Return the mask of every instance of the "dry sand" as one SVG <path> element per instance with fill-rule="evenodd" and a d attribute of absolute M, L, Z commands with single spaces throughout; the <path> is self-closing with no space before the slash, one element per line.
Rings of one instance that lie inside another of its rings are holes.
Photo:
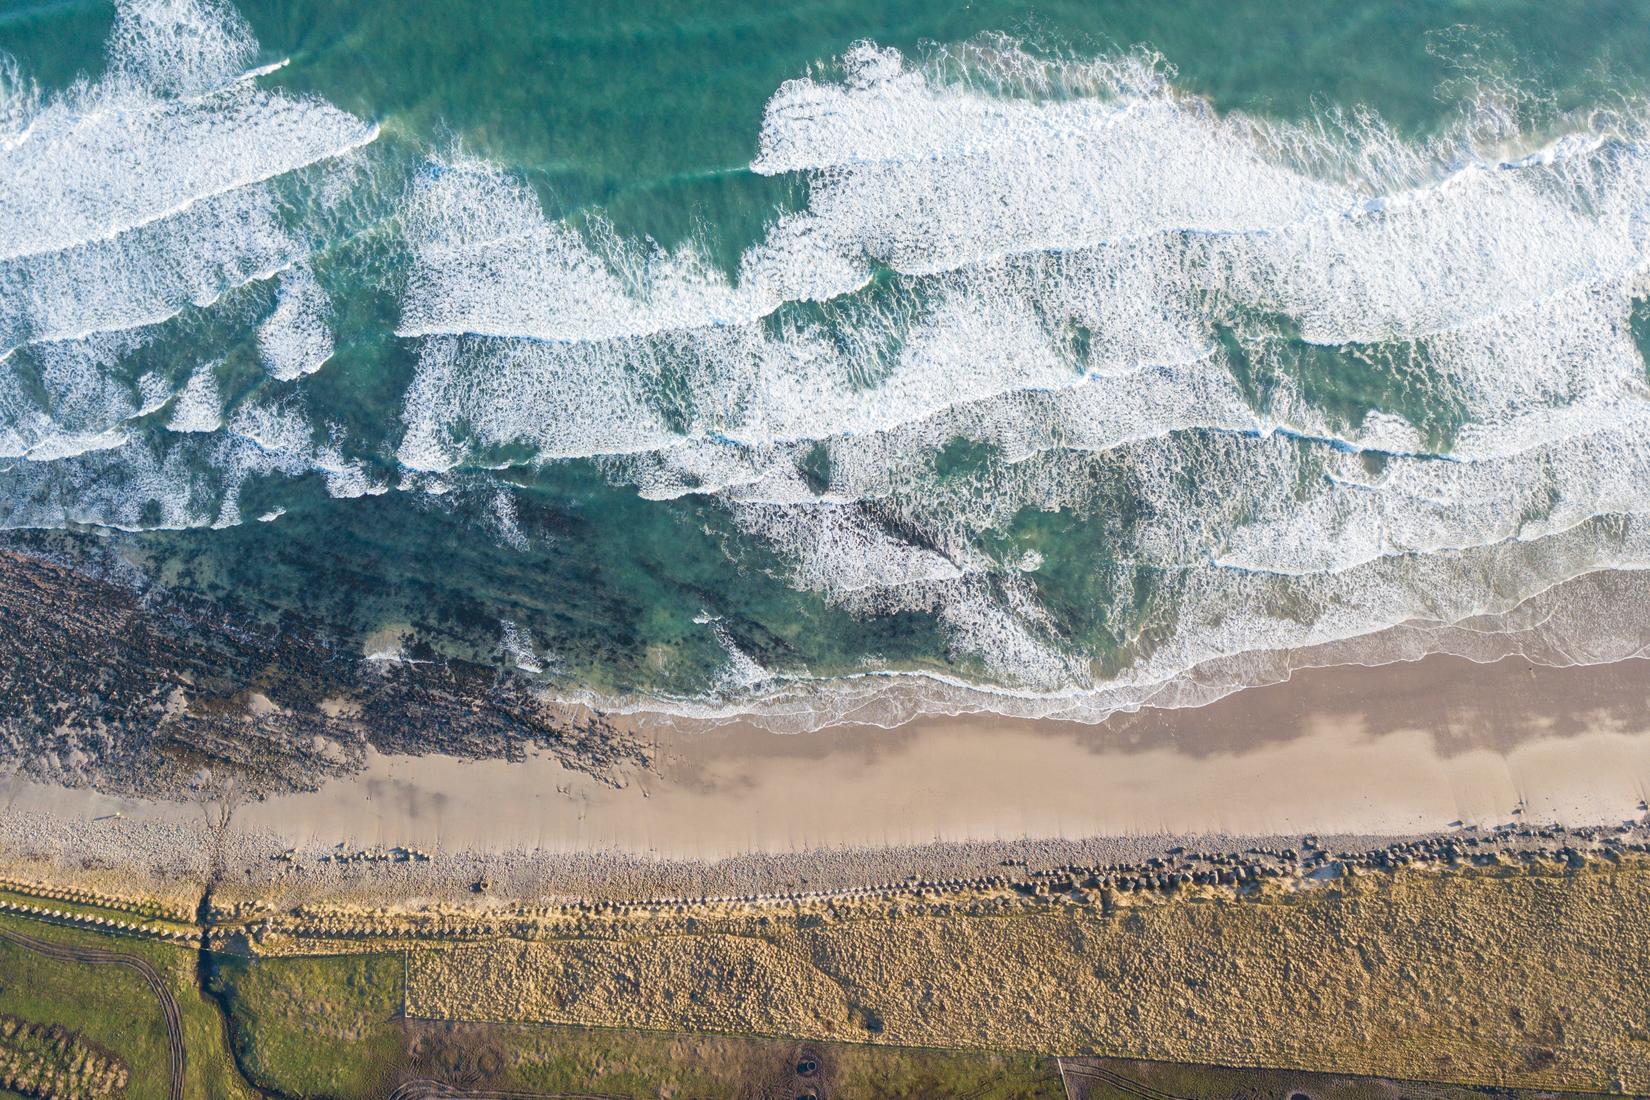
<path fill-rule="evenodd" d="M 1459 821 L 1487 826 L 1518 819 L 1580 825 L 1629 819 L 1650 788 L 1650 660 L 1559 670 L 1512 659 L 1485 666 L 1446 656 L 1406 664 L 1302 671 L 1287 683 L 1246 691 L 1197 710 L 1148 710 L 1094 726 L 973 716 L 928 719 L 891 730 L 848 726 L 801 735 L 778 735 L 741 726 L 692 735 L 660 728 L 656 770 L 632 770 L 617 790 L 542 757 L 521 763 L 373 755 L 365 772 L 314 791 L 241 806 L 235 820 L 244 831 L 276 835 L 291 844 L 407 845 L 443 850 L 582 852 L 608 850 L 645 858 L 714 859 L 746 853 L 1051 837 L 1176 835 L 1413 834 L 1442 830 Z M 0 805 L 87 821 L 119 813 L 124 821 L 200 822 L 201 807 L 136 801 L 16 782 L 0 788 Z"/>

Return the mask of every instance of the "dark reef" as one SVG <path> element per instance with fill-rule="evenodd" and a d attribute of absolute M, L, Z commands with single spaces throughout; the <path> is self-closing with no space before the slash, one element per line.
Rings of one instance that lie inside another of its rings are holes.
<path fill-rule="evenodd" d="M 270 623 L 152 585 L 135 584 L 111 570 L 104 575 L 17 547 L 0 547 L 0 767 L 27 778 L 95 787 L 113 792 L 175 797 L 228 785 L 250 796 L 314 788 L 325 778 L 359 770 L 369 747 L 381 752 L 520 759 L 532 750 L 551 754 L 565 765 L 615 783 L 619 766 L 651 764 L 647 742 L 596 713 L 548 702 L 534 685 L 495 667 L 435 655 L 413 662 L 373 661 L 317 624 L 286 616 Z"/>

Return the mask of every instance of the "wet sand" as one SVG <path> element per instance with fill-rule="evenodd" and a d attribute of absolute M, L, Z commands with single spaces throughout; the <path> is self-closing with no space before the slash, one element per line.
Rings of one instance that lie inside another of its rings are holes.
<path fill-rule="evenodd" d="M 452 851 L 620 852 L 630 856 L 708 860 L 747 853 L 913 846 L 931 842 L 1156 835 L 1420 834 L 1462 822 L 1487 826 L 1520 819 L 1578 825 L 1635 819 L 1650 787 L 1650 660 L 1555 670 L 1514 658 L 1483 666 L 1449 656 L 1402 664 L 1302 671 L 1289 682 L 1242 692 L 1197 710 L 1147 710 L 1096 726 L 975 716 L 927 719 L 892 730 L 852 726 L 787 737 L 737 725 L 708 733 L 657 732 L 658 764 L 654 770 L 630 769 L 617 789 L 544 757 L 519 763 L 373 755 L 365 772 L 310 793 L 277 797 L 236 810 L 241 829 L 280 836 L 292 844 L 406 845 Z M 201 807 L 133 801 L 13 783 L 6 796 L 15 807 L 89 819 L 119 812 L 126 820 L 201 820 Z"/>

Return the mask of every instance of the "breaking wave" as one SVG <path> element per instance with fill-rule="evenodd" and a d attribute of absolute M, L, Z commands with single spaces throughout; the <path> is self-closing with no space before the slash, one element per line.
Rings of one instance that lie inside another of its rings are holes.
<path fill-rule="evenodd" d="M 1520 134 L 1504 104 L 1482 105 L 1431 146 L 1404 142 L 1368 116 L 1287 126 L 1222 114 L 1176 89 L 1164 64 L 1146 55 L 1052 63 L 992 39 L 916 61 L 870 43 L 854 47 L 836 69 L 782 85 L 767 107 L 753 170 L 805 178 L 807 204 L 777 217 L 729 278 L 689 246 L 674 251 L 549 219 L 529 189 L 492 165 L 463 158 L 432 162 L 406 204 L 415 258 L 400 331 L 418 342 L 419 368 L 405 404 L 400 462 L 430 472 L 586 458 L 648 499 L 704 498 L 777 555 L 786 582 L 866 619 L 913 612 L 932 618 L 945 640 L 933 669 L 878 666 L 849 676 L 757 667 L 718 623 L 731 671 L 711 695 L 665 705 L 712 719 L 747 714 L 789 729 L 846 719 L 891 723 L 925 711 L 973 709 L 1096 720 L 1118 709 L 1210 698 L 1310 662 L 1382 660 L 1428 652 L 1574 652 L 1555 593 L 1645 568 L 1650 401 L 1632 313 L 1645 294 L 1650 162 L 1640 115 L 1605 111 Z M 1548 608 L 1541 646 L 1526 642 L 1536 607 Z M 1638 628 L 1608 654 L 1638 653 L 1648 636 Z M 1645 623 L 1637 595 L 1611 621 Z"/>
<path fill-rule="evenodd" d="M 257 66 L 258 46 L 244 20 L 219 0 L 120 0 L 108 43 L 105 73 L 53 97 L 13 95 L 0 119 L 0 494 L 0 526 L 11 528 L 89 524 L 135 530 L 239 523 L 236 493 L 252 472 L 303 473 L 315 467 L 316 449 L 309 441 L 278 455 L 262 449 L 234 425 L 258 414 L 250 407 L 230 416 L 219 381 L 227 369 L 215 342 L 227 345 L 248 311 L 270 310 L 259 332 L 259 347 L 270 376 L 287 381 L 317 370 L 331 353 L 327 300 L 306 264 L 312 249 L 304 197 L 355 152 L 375 140 L 378 128 L 317 99 L 263 90 L 257 82 L 281 64 Z M 278 283 L 271 309 L 267 284 Z M 26 86 L 15 71 L 6 84 Z"/>
<path fill-rule="evenodd" d="M 859 623 L 923 622 L 934 650 L 889 656 L 872 643 L 816 662 L 801 645 L 754 644 L 737 617 L 709 605 L 693 622 L 721 665 L 686 692 L 633 681 L 599 703 L 718 721 L 745 715 L 784 729 L 969 710 L 1090 720 L 1144 705 L 1190 705 L 1318 663 L 1375 663 L 1437 652 L 1568 662 L 1637 656 L 1650 641 L 1650 393 L 1643 344 L 1650 217 L 1650 114 L 1632 107 L 1537 119 L 1485 98 L 1431 142 L 1404 138 L 1366 114 L 1285 124 L 1216 111 L 1149 54 L 1050 61 L 996 38 L 911 58 L 871 43 L 775 90 L 761 121 L 752 173 L 792 177 L 805 199 L 776 214 L 729 272 L 693 241 L 672 248 L 625 236 L 594 213 L 558 220 L 522 176 L 458 153 L 422 160 L 394 204 L 395 349 L 411 360 L 394 421 L 376 425 L 311 395 L 315 374 L 340 370 L 350 334 L 320 225 L 355 202 L 353 171 L 378 128 L 321 100 L 268 90 L 249 28 L 215 0 L 123 0 L 101 79 L 43 97 L 7 70 L 0 83 L 0 528 L 90 525 L 135 531 L 242 524 L 242 491 L 258 479 L 316 477 L 339 499 L 397 491 L 423 505 L 461 484 L 487 503 L 479 525 L 503 556 L 533 551 L 532 523 L 510 477 L 577 465 L 660 512 L 710 510 L 725 522 L 727 575 L 761 568 L 793 596 Z M 496 658 L 558 690 L 579 677 L 579 654 L 543 622 L 502 607 L 487 621 Z M 251 518 L 287 516 L 265 500 Z"/>

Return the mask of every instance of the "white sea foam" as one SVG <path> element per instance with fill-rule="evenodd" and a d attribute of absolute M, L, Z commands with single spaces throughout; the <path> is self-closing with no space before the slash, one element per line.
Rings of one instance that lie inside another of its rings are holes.
<path fill-rule="evenodd" d="M 402 336 L 461 333 L 574 341 L 639 336 L 670 329 L 747 321 L 763 313 L 741 303 L 727 280 L 690 249 L 670 254 L 647 242 L 625 242 L 598 226 L 592 238 L 544 218 L 534 194 L 493 167 L 462 159 L 451 163 L 433 162 L 411 196 L 405 218 L 417 262 L 403 303 Z M 515 294 L 502 296 L 493 292 L 503 279 L 515 283 Z"/>
<path fill-rule="evenodd" d="M 221 0 L 121 0 L 107 46 L 110 76 L 161 95 L 193 95 L 227 84 L 251 64 L 259 49 L 250 28 L 235 10 Z"/>
<path fill-rule="evenodd" d="M 243 443 L 259 456 L 257 462 L 239 461 L 262 472 L 276 471 L 289 474 L 317 473 L 324 479 L 329 495 L 342 499 L 380 495 L 388 491 L 389 485 L 360 459 L 346 457 L 342 443 L 343 429 L 335 424 L 325 426 L 326 438 L 318 439 L 313 417 L 301 395 L 252 401 L 238 406 L 226 426 L 231 453 L 240 458 Z"/>
<path fill-rule="evenodd" d="M 767 505 L 745 505 L 735 513 L 742 530 L 764 537 L 795 562 L 794 577 L 798 585 L 839 595 L 870 587 L 883 588 L 960 578 L 964 570 L 936 549 L 916 547 L 886 530 L 855 506 L 819 505 L 795 508 Z"/>
<path fill-rule="evenodd" d="M 333 497 L 348 498 L 385 493 L 389 485 L 360 459 L 345 456 L 337 439 L 341 429 L 330 427 L 331 438 L 317 438 L 311 415 L 300 398 L 246 400 L 225 418 L 215 380 L 216 363 L 199 367 L 177 397 L 165 434 L 127 433 L 100 446 L 74 449 L 58 444 L 0 468 L 0 529 L 45 528 L 84 525 L 135 531 L 235 526 L 243 522 L 240 493 L 251 479 L 319 476 Z M 280 507 L 257 518 L 273 518 L 285 512 Z"/>
<path fill-rule="evenodd" d="M 701 617 L 698 621 L 708 624 L 727 657 L 727 664 L 719 671 L 713 689 L 720 693 L 737 695 L 745 693 L 770 679 L 768 672 L 753 658 L 743 650 L 725 625 L 713 617 Z"/>
<path fill-rule="evenodd" d="M 538 654 L 531 637 L 525 629 L 511 619 L 501 619 L 500 624 L 501 633 L 500 652 L 509 658 L 515 668 L 535 675 L 544 672 L 545 666 Z"/>
<path fill-rule="evenodd" d="M 468 449 L 528 444 L 539 457 L 550 458 L 651 449 L 669 444 L 674 434 L 639 394 L 651 364 L 646 353 L 631 368 L 587 344 L 562 346 L 467 337 L 439 337 L 423 340 L 419 352 L 419 370 L 408 393 L 404 413 L 407 429 L 397 455 L 403 464 L 416 470 L 441 472 L 462 462 Z M 461 422 L 470 425 L 470 434 L 461 438 L 456 430 Z"/>
<path fill-rule="evenodd" d="M 257 49 L 244 22 L 218 0 L 122 0 L 111 39 L 104 78 L 50 98 L 7 92 L 8 138 L 0 143 L 0 349 L 154 325 L 188 305 L 207 306 L 230 290 L 293 265 L 306 249 L 289 227 L 275 187 L 285 177 L 339 157 L 373 140 L 377 128 L 320 101 L 261 90 L 247 76 Z"/>
<path fill-rule="evenodd" d="M 0 208 L 6 228 L 0 238 L 0 257 L 15 261 L 106 240 L 183 213 L 203 201 L 261 182 L 364 145 L 376 136 L 375 128 L 319 102 L 290 99 L 238 84 L 212 98 L 184 103 L 146 98 L 119 102 L 89 113 L 66 103 L 55 103 L 34 120 L 30 139 L 0 153 Z M 124 87 L 111 94 L 133 96 Z"/>
<path fill-rule="evenodd" d="M 1611 568 L 1582 574 L 1541 591 L 1500 613 L 1477 615 L 1452 624 L 1422 619 L 1361 633 L 1352 638 L 1295 649 L 1256 649 L 1210 660 L 1155 684 L 1109 684 L 1051 692 L 995 687 L 935 673 L 874 672 L 823 678 L 795 676 L 772 679 L 763 691 L 733 700 L 641 697 L 599 700 L 610 711 L 639 715 L 668 711 L 673 723 L 690 722 L 713 726 L 735 720 L 793 733 L 842 722 L 892 727 L 922 715 L 983 713 L 1092 723 L 1146 706 L 1166 708 L 1202 706 L 1244 688 L 1280 682 L 1302 669 L 1343 665 L 1379 665 L 1444 653 L 1486 663 L 1512 656 L 1554 666 L 1602 663 L 1650 655 L 1650 633 L 1644 629 L 1650 604 L 1650 574 L 1638 568 Z"/>
<path fill-rule="evenodd" d="M 177 397 L 165 426 L 170 430 L 182 433 L 199 433 L 215 431 L 222 423 L 222 402 L 216 377 L 217 363 L 206 363 L 197 369 Z"/>
<path fill-rule="evenodd" d="M 376 128 L 317 100 L 288 97 L 237 79 L 257 52 L 248 29 L 228 7 L 212 0 L 122 0 L 111 39 L 105 79 L 35 106 L 27 118 L 25 137 L 0 150 L 0 257 L 18 259 L 104 240 L 185 211 L 202 200 L 275 177 L 370 142 Z"/>
<path fill-rule="evenodd" d="M 494 494 L 492 503 L 491 516 L 494 528 L 502 542 L 518 550 L 524 551 L 530 548 L 531 541 L 521 528 L 517 509 L 514 497 L 508 489 L 500 488 Z"/>
<path fill-rule="evenodd" d="M 236 449 L 209 435 L 180 436 L 170 447 L 135 436 L 116 447 L 14 465 L 2 471 L 9 489 L 0 499 L 0 528 L 59 528 L 71 525 L 89 525 L 127 530 L 178 529 L 238 522 L 237 492 L 246 477 L 268 467 L 251 449 Z"/>
<path fill-rule="evenodd" d="M 445 469 L 464 460 L 463 442 L 446 435 L 447 427 L 463 423 L 473 446 L 494 448 L 517 443 L 539 458 L 645 454 L 690 448 L 704 461 L 703 443 L 751 449 L 883 433 L 972 408 L 983 419 L 994 414 L 981 403 L 1034 393 L 1093 388 L 1117 399 L 1128 392 L 1121 378 L 1156 362 L 1163 371 L 1208 359 L 1209 349 L 1188 307 L 1178 307 L 1157 253 L 1100 251 L 1041 272 L 998 266 L 959 277 L 924 281 L 924 302 L 845 307 L 828 328 L 816 323 L 698 327 L 605 340 L 549 340 L 467 336 L 427 337 L 420 342 L 420 369 L 406 403 L 402 461 L 419 469 Z M 1216 425 L 1252 424 L 1228 378 L 1187 370 L 1181 379 L 1188 391 L 1148 398 L 1150 405 L 1208 405 L 1213 390 L 1225 387 L 1227 408 L 1207 414 Z M 1041 317 L 1051 308 L 1096 331 L 1079 361 L 1065 332 L 1050 332 Z M 1121 403 L 1105 418 L 1113 435 L 1165 430 Z M 470 287 L 511 303 L 521 296 L 505 289 L 532 274 L 509 267 Z M 1036 424 L 1037 431 L 1084 432 L 1074 417 L 1072 424 Z M 672 495 L 670 485 L 658 484 L 657 495 Z"/>
<path fill-rule="evenodd" d="M 39 108 L 40 94 L 37 84 L 21 71 L 15 59 L 0 53 L 0 149 L 7 148 L 25 139 L 28 133 L 31 120 Z"/>
<path fill-rule="evenodd" d="M 275 309 L 259 328 L 257 338 L 260 357 L 270 376 L 281 381 L 290 381 L 319 370 L 334 353 L 334 341 L 330 326 L 331 300 L 308 266 L 297 266 L 282 272 Z"/>
<path fill-rule="evenodd" d="M 0 457 L 26 457 L 41 461 L 116 446 L 126 439 L 128 422 L 157 409 L 171 394 L 163 381 L 149 374 L 134 382 L 114 376 L 111 369 L 137 342 L 128 334 L 104 334 L 89 340 L 43 345 L 0 362 Z"/>
<path fill-rule="evenodd" d="M 260 89 L 255 81 L 282 67 L 280 62 L 256 66 L 258 47 L 244 21 L 221 0 L 119 0 L 103 77 L 44 98 L 8 64 L 0 83 L 0 305 L 0 455 L 28 458 L 0 473 L 8 527 L 84 523 L 133 528 L 237 524 L 239 487 L 252 475 L 320 472 L 336 496 L 383 491 L 382 484 L 331 444 L 315 444 L 306 425 L 286 432 L 288 447 L 268 446 L 269 419 L 256 401 L 241 407 L 226 426 L 217 363 L 155 371 L 133 378 L 134 353 L 166 332 L 173 317 L 199 323 L 243 286 L 280 275 L 276 306 L 259 333 L 260 355 L 275 378 L 292 379 L 319 368 L 331 351 L 327 301 L 305 262 L 310 243 L 292 218 L 311 194 L 325 194 L 330 163 L 373 140 L 377 128 L 319 100 Z M 144 420 L 170 403 L 164 419 Z"/>
<path fill-rule="evenodd" d="M 1650 157 L 1634 110 L 1574 118 L 1521 140 L 1515 111 L 1487 99 L 1436 145 L 1407 144 L 1366 114 L 1285 126 L 1221 113 L 1173 88 L 1168 69 L 1150 56 L 1048 63 L 1000 39 L 912 61 L 870 43 L 854 47 L 833 76 L 810 75 L 780 87 L 763 118 L 756 172 L 806 174 L 808 205 L 777 219 L 728 280 L 688 248 L 674 254 L 549 219 L 529 189 L 479 162 L 436 165 L 413 193 L 407 215 L 418 263 L 403 304 L 402 335 L 419 338 L 420 367 L 405 407 L 401 461 L 424 470 L 589 458 L 651 500 L 697 496 L 723 502 L 741 531 L 778 551 L 783 579 L 864 617 L 913 610 L 936 618 L 959 674 L 823 678 L 773 669 L 721 683 L 703 713 L 763 712 L 782 725 L 955 706 L 1092 718 L 1148 702 L 1207 699 L 1303 661 L 1437 650 L 1480 653 L 1562 648 L 1529 617 L 1571 578 L 1650 568 L 1650 389 L 1629 316 L 1646 287 Z M 1050 553 L 1079 554 L 1104 607 L 1054 613 L 1042 587 Z M 1014 531 L 1022 515 L 1068 515 L 1093 544 L 1026 545 Z M 1074 624 L 1106 620 L 1116 648 L 1094 652 Z M 1598 653 L 1638 652 L 1643 632 L 1625 628 Z"/>
<path fill-rule="evenodd" d="M 233 192 L 204 202 L 177 217 L 105 240 L 99 240 L 25 260 L 0 261 L 0 346 L 11 347 L 33 342 L 82 339 L 97 333 L 137 329 L 162 323 L 190 305 L 209 306 L 230 289 L 267 276 L 294 261 L 300 248 L 278 221 L 272 195 L 257 190 Z"/>
<path fill-rule="evenodd" d="M 1349 190 L 1302 177 L 1273 161 L 1238 127 L 1225 124 L 1200 102 L 1161 93 L 1034 102 L 985 96 L 964 88 L 935 87 L 921 72 L 904 67 L 891 52 L 861 50 L 850 56 L 847 83 L 791 82 L 769 103 L 756 170 L 815 172 L 810 212 L 833 229 L 832 236 L 906 272 L 945 271 L 995 256 L 1046 250 L 1066 250 L 1160 232 L 1228 232 L 1266 230 L 1338 212 L 1354 198 Z"/>

